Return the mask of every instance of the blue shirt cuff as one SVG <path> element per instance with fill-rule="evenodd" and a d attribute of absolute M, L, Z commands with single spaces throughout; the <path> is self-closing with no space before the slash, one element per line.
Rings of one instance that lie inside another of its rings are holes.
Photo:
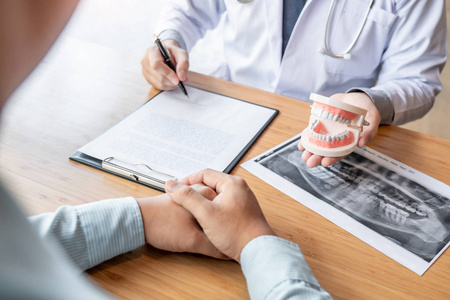
<path fill-rule="evenodd" d="M 260 236 L 249 242 L 243 249 L 240 257 L 242 270 L 246 279 L 250 297 L 252 299 L 266 299 L 268 295 L 275 296 L 279 291 L 287 295 L 289 293 L 288 289 L 296 284 L 295 295 L 314 295 L 329 296 L 321 287 L 306 262 L 298 246 L 291 242 L 275 236 Z M 283 290 L 278 290 L 281 285 Z M 321 297 L 311 297 L 316 299 Z"/>
<path fill-rule="evenodd" d="M 129 197 L 127 198 L 113 199 L 100 201 L 77 206 L 76 209 L 80 219 L 82 230 L 84 234 L 87 246 L 89 265 L 84 267 L 89 268 L 118 255 L 135 249 L 145 244 L 145 238 L 141 213 L 138 204 L 134 198 Z"/>

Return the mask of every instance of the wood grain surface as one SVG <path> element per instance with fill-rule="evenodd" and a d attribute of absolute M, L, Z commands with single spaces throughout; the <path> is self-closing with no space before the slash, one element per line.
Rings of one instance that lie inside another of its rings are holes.
<path fill-rule="evenodd" d="M 127 196 L 140 197 L 156 195 L 160 192 L 100 171 L 69 161 L 69 155 L 127 115 L 146 100 L 148 94 L 139 87 L 115 81 L 111 74 L 89 74 L 89 78 L 103 77 L 108 84 L 96 83 L 87 88 L 82 73 L 71 72 L 71 62 L 65 62 L 63 70 L 56 68 L 52 72 L 36 70 L 33 77 L 50 76 L 30 85 L 28 92 L 18 92 L 3 113 L 1 132 L 2 145 L 0 158 L 2 178 L 28 213 L 35 214 L 54 210 L 61 205 L 75 205 L 103 199 Z M 448 249 L 423 276 L 419 276 L 388 257 L 238 166 L 231 173 L 244 177 L 255 193 L 270 224 L 278 235 L 299 244 L 306 259 L 320 283 L 336 299 L 450 299 L 450 254 Z M 93 280 L 121 299 L 248 299 L 245 279 L 238 264 L 232 261 L 222 261 L 198 255 L 171 253 L 145 246 L 103 263 L 87 272 Z M 251 148 L 241 162 L 252 158 L 297 134 L 306 127 L 309 114 L 309 104 L 296 100 L 195 73 L 190 73 L 190 85 L 278 109 L 280 113 Z M 450 185 L 450 141 L 433 137 L 392 126 L 382 126 L 377 139 L 368 146 Z M 72 86 L 62 89 L 69 79 Z M 158 92 L 152 89 L 150 96 Z M 96 64 L 95 58 L 89 63 Z"/>

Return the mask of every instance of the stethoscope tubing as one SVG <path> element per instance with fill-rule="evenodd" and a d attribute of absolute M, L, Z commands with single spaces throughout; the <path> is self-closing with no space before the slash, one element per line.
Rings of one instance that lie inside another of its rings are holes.
<path fill-rule="evenodd" d="M 349 53 L 353 48 L 360 36 L 368 18 L 368 16 L 374 4 L 374 0 L 370 0 L 369 4 L 357 33 L 354 38 L 345 51 L 341 54 L 334 54 L 329 48 L 327 44 L 328 30 L 331 17 L 335 4 L 335 0 L 331 0 L 331 2 L 327 14 L 325 27 L 324 31 L 323 42 L 323 47 L 319 49 L 320 53 L 336 58 L 351 59 L 351 54 Z M 251 2 L 254 0 L 236 0 L 241 3 L 246 4 Z"/>
<path fill-rule="evenodd" d="M 341 54 L 333 54 L 329 49 L 327 43 L 327 39 L 328 33 L 329 23 L 334 6 L 335 2 L 335 0 L 331 0 L 331 2 L 327 15 L 325 28 L 324 32 L 323 51 L 321 50 L 320 52 L 332 57 L 340 58 L 344 58 L 349 57 L 346 59 L 350 59 L 349 53 L 351 49 L 353 49 L 354 46 L 361 35 L 362 31 L 367 20 L 371 9 L 372 9 L 374 2 L 374 0 L 370 0 L 369 5 L 366 11 L 362 22 L 359 28 L 357 33 L 352 41 L 345 51 Z"/>

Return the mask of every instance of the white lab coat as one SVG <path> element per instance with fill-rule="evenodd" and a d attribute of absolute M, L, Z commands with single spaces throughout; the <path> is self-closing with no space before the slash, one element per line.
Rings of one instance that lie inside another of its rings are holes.
<path fill-rule="evenodd" d="M 361 34 L 351 52 L 351 59 L 334 58 L 318 52 L 324 44 L 324 33 L 327 14 L 331 0 L 311 0 L 307 2 L 293 30 L 283 58 L 281 57 L 283 0 L 254 0 L 246 5 L 234 0 L 176 0 L 163 11 L 157 28 L 158 32 L 169 29 L 177 31 L 183 38 L 188 50 L 209 30 L 217 25 L 221 16 L 225 14 L 223 35 L 227 74 L 226 79 L 243 84 L 307 101 L 311 92 L 329 96 L 335 93 L 341 93 L 355 87 L 364 87 L 381 93 L 394 111 L 394 117 L 386 123 L 401 124 L 421 117 L 433 106 L 435 96 L 441 91 L 440 73 L 446 61 L 447 43 L 445 8 L 443 0 L 376 0 Z M 327 44 L 330 51 L 340 55 L 350 44 L 356 35 L 367 9 L 368 0 L 336 0 L 327 35 Z"/>

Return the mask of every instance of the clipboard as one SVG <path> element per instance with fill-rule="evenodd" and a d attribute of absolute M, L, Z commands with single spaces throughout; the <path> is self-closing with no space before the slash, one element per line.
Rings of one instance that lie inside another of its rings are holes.
<path fill-rule="evenodd" d="M 69 158 L 69 159 L 89 166 L 106 172 L 138 183 L 155 189 L 160 191 L 164 191 L 165 182 L 170 179 L 176 180 L 176 177 L 154 170 L 143 164 L 133 163 L 133 164 L 115 159 L 111 157 L 101 160 L 78 151 Z M 148 169 L 147 171 L 137 170 L 129 166 L 133 166 L 135 165 L 141 165 Z"/>
<path fill-rule="evenodd" d="M 164 191 L 164 187 L 167 180 L 171 179 L 175 180 L 180 176 L 164 169 L 164 165 L 155 167 L 153 163 L 144 161 L 136 157 L 121 157 L 112 151 L 102 144 L 101 139 L 108 139 L 104 135 L 114 136 L 114 132 L 121 132 L 122 127 L 129 126 L 124 123 L 129 123 L 135 126 L 134 119 L 138 119 L 140 116 L 144 118 L 151 112 L 153 113 L 152 108 L 156 108 L 156 111 L 164 111 L 165 102 L 173 101 L 180 106 L 198 105 L 198 103 L 193 104 L 186 102 L 185 98 L 181 97 L 178 90 L 160 92 L 115 125 L 73 154 L 69 159 L 109 173 L 135 182 L 160 191 Z M 191 87 L 187 87 L 191 98 L 196 95 L 200 99 L 200 104 L 204 105 L 206 97 L 216 101 L 210 105 L 218 105 L 222 104 L 245 108 L 249 112 L 253 110 L 255 115 L 264 115 L 256 118 L 259 124 L 252 124 L 253 130 L 247 138 L 233 155 L 223 162 L 220 168 L 216 168 L 206 165 L 206 167 L 215 169 L 228 174 L 237 164 L 271 122 L 278 115 L 278 110 L 256 104 Z M 198 114 L 198 109 L 187 109 L 178 114 L 180 118 L 189 118 L 189 113 Z M 102 147 L 103 152 L 99 154 L 94 151 L 93 156 L 89 147 L 98 142 Z M 229 122 L 239 122 L 235 113 L 230 113 L 230 118 Z M 159 99 L 163 94 L 165 99 Z M 158 100 L 162 106 L 156 103 Z M 244 131 L 245 129 L 238 129 Z"/>

